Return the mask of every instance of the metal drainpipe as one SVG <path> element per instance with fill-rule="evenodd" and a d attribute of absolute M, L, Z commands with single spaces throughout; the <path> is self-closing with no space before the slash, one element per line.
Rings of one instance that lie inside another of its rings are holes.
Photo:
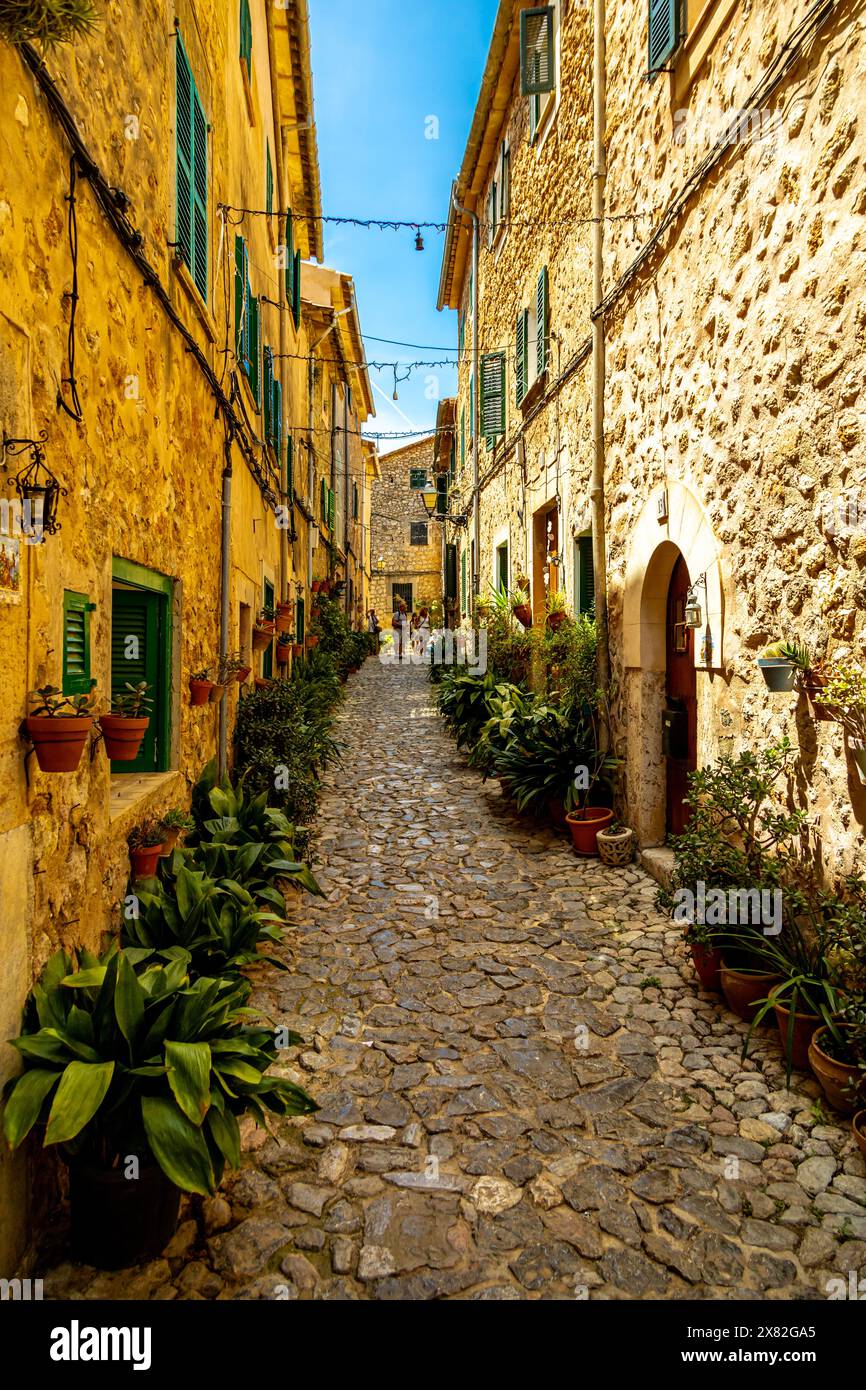
<path fill-rule="evenodd" d="M 592 435 L 593 457 L 590 494 L 592 511 L 593 553 L 598 641 L 597 662 L 599 686 L 606 690 L 610 680 L 609 634 L 607 604 L 604 403 L 605 381 L 605 329 L 603 316 L 592 320 Z M 593 101 L 594 125 L 593 211 L 593 304 L 597 309 L 603 299 L 603 263 L 606 168 L 606 75 L 605 0 L 594 0 Z"/>
<path fill-rule="evenodd" d="M 475 213 L 462 206 L 457 198 L 456 192 L 452 190 L 452 202 L 456 212 L 471 219 L 473 230 L 472 262 L 473 266 L 473 367 L 474 389 L 473 430 L 473 503 L 474 509 L 473 530 L 475 561 L 472 579 L 472 620 L 477 622 L 477 607 L 480 590 L 479 578 L 481 561 L 480 542 L 479 446 L 481 386 L 479 376 L 480 360 L 479 339 L 479 219 Z"/>
<path fill-rule="evenodd" d="M 225 661 L 229 648 L 230 598 L 231 515 L 232 477 L 233 469 L 231 452 L 232 446 L 232 434 L 228 432 L 224 445 L 225 464 L 222 475 L 221 549 L 221 592 L 219 653 L 221 663 Z M 227 773 L 228 693 L 224 692 L 219 704 L 218 767 L 220 781 Z"/>
<path fill-rule="evenodd" d="M 350 611 L 349 575 L 350 571 L 349 556 L 349 486 L 350 482 L 349 447 L 348 384 L 344 382 L 343 419 L 343 470 L 344 492 L 344 548 L 346 556 L 346 587 L 344 597 L 344 609 L 348 620 L 351 616 Z"/>

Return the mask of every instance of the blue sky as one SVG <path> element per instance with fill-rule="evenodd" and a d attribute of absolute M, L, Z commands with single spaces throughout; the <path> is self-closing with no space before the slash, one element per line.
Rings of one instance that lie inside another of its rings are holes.
<path fill-rule="evenodd" d="M 385 0 L 310 0 L 314 93 L 324 214 L 445 222 L 451 183 L 460 167 L 497 10 L 497 0 L 440 0 L 435 4 Z M 416 252 L 413 233 L 336 227 L 325 223 L 325 263 L 354 276 L 363 332 L 372 335 L 443 348 L 457 348 L 456 314 L 435 309 L 444 237 L 435 231 L 424 232 L 425 252 Z M 394 379 L 392 370 L 371 372 L 377 416 L 367 429 L 386 431 L 432 428 L 438 399 L 455 393 L 456 372 L 432 367 L 398 386 L 399 401 L 393 403 Z M 433 359 L 450 355 L 373 342 L 367 337 L 367 359 L 381 361 Z M 425 138 L 425 124 L 430 116 L 438 118 L 438 139 Z M 382 452 L 407 441 L 382 442 Z"/>

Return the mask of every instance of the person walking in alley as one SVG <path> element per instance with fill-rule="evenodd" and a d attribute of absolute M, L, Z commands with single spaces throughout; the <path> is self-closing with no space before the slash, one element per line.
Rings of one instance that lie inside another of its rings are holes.
<path fill-rule="evenodd" d="M 404 654 L 408 646 L 408 636 L 409 626 L 406 605 L 403 600 L 399 600 L 397 607 L 392 617 L 392 628 L 394 636 L 394 653 L 396 661 L 402 662 Z"/>
<path fill-rule="evenodd" d="M 422 662 L 425 658 L 431 641 L 431 629 L 429 613 L 427 607 L 422 607 L 417 617 L 417 621 L 414 625 L 413 640 L 413 651 Z"/>
<path fill-rule="evenodd" d="M 370 639 L 370 648 L 374 655 L 378 653 L 380 644 L 381 626 L 377 615 L 375 609 L 370 609 L 368 615 L 368 621 L 367 628 Z"/>

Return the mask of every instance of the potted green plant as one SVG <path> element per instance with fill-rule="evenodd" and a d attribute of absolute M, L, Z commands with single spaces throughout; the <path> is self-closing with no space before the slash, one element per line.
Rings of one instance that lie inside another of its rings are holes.
<path fill-rule="evenodd" d="M 722 993 L 721 981 L 722 953 L 711 928 L 704 922 L 695 921 L 684 924 L 683 939 L 689 949 L 695 969 L 703 988 L 709 992 Z"/>
<path fill-rule="evenodd" d="M 835 710 L 827 703 L 826 689 L 831 675 L 823 663 L 819 661 L 809 665 L 807 669 L 798 669 L 795 673 L 795 688 L 806 697 L 810 717 L 817 722 L 829 722 L 835 718 Z"/>
<path fill-rule="evenodd" d="M 586 762 L 581 766 L 582 780 L 573 784 L 578 795 L 576 807 L 568 813 L 566 819 L 576 853 L 583 857 L 594 857 L 599 853 L 597 837 L 599 831 L 608 828 L 613 820 L 613 811 L 606 807 L 592 804 L 593 792 L 601 785 L 610 789 L 623 764 L 621 759 L 610 753 L 610 699 L 605 692 L 597 691 L 593 703 L 587 705 L 587 715 L 592 731 L 586 754 Z"/>
<path fill-rule="evenodd" d="M 291 632 L 293 622 L 294 604 L 290 602 L 281 602 L 276 605 L 275 620 L 275 629 L 277 634 L 285 634 Z"/>
<path fill-rule="evenodd" d="M 248 653 L 244 651 L 237 654 L 237 666 L 235 672 L 235 679 L 238 684 L 244 684 L 248 679 L 252 671 L 252 667 L 249 663 Z"/>
<path fill-rule="evenodd" d="M 182 833 L 194 830 L 196 823 L 192 815 L 181 808 L 173 808 L 164 815 L 159 824 L 162 842 L 162 857 L 171 854 L 177 844 Z"/>
<path fill-rule="evenodd" d="M 512 613 L 525 629 L 532 628 L 533 618 L 530 602 L 530 580 L 523 574 L 516 576 L 515 585 L 509 596 L 509 600 Z"/>
<path fill-rule="evenodd" d="M 546 603 L 546 624 L 549 629 L 554 632 L 558 630 L 566 620 L 568 616 L 568 602 L 566 592 L 559 590 L 549 592 Z"/>
<path fill-rule="evenodd" d="M 257 622 L 253 625 L 252 634 L 252 647 L 254 654 L 263 651 L 272 643 L 275 633 L 275 610 L 273 606 L 267 605 L 262 609 Z"/>
<path fill-rule="evenodd" d="M 133 881 L 151 877 L 156 873 L 157 861 L 165 850 L 162 826 L 151 817 L 146 819 L 132 829 L 127 837 Z"/>
<path fill-rule="evenodd" d="M 77 964 L 62 951 L 50 960 L 26 1004 L 21 1035 L 13 1041 L 26 1068 L 7 1085 L 3 1119 L 4 1136 L 14 1150 L 36 1127 L 46 1148 L 57 1146 L 69 1166 L 73 1255 L 76 1259 L 108 1269 L 127 1267 L 157 1257 L 172 1236 L 177 1221 L 180 1192 L 212 1195 L 226 1166 L 240 1167 L 240 1120 L 246 1113 L 262 1124 L 266 1109 L 279 1116 L 311 1113 L 318 1107 L 304 1091 L 286 1079 L 265 1074 L 278 1057 L 274 1030 L 248 1009 L 249 983 L 238 979 L 190 979 L 183 950 L 166 962 L 149 950 L 119 950 L 114 945 L 101 960 L 81 950 Z"/>
<path fill-rule="evenodd" d="M 845 1114 L 854 1115 L 866 1099 L 866 1005 L 857 1000 L 841 1012 L 840 1017 L 825 1024 L 816 1031 L 809 1046 L 808 1055 L 809 1064 L 831 1106 Z"/>
<path fill-rule="evenodd" d="M 99 724 L 105 743 L 106 754 L 111 761 L 132 762 L 137 758 L 150 721 L 150 711 L 153 701 L 148 697 L 149 684 L 144 681 L 135 684 L 127 683 L 122 691 L 112 693 L 111 712 L 100 717 Z"/>
<path fill-rule="evenodd" d="M 833 711 L 833 716 L 843 727 L 847 736 L 848 748 L 854 761 L 860 782 L 866 786 L 866 671 L 853 659 L 835 661 L 823 693 L 826 701 Z"/>
<path fill-rule="evenodd" d="M 204 668 L 191 675 L 189 681 L 191 698 L 190 702 L 192 706 L 201 706 L 208 703 L 210 692 L 214 686 L 210 678 L 210 668 Z"/>
<path fill-rule="evenodd" d="M 854 1117 L 852 1121 L 852 1130 L 853 1136 L 862 1156 L 866 1161 L 866 1110 L 861 1110 Z"/>
<path fill-rule="evenodd" d="M 610 825 L 596 832 L 596 839 L 599 855 L 603 863 L 610 867 L 625 867 L 633 862 L 635 849 L 635 834 L 630 828 L 622 826 L 618 821 L 613 820 Z"/>
<path fill-rule="evenodd" d="M 83 694 L 67 697 L 58 688 L 47 686 L 34 691 L 29 698 L 34 706 L 25 722 L 26 734 L 34 746 L 39 767 L 43 772 L 73 772 L 77 770 L 85 744 L 93 724 L 93 694 Z"/>
<path fill-rule="evenodd" d="M 285 666 L 289 665 L 293 642 L 293 637 L 291 633 L 286 633 L 278 635 L 276 647 L 276 660 L 278 665 Z"/>
<path fill-rule="evenodd" d="M 768 689 L 776 693 L 784 693 L 794 690 L 795 672 L 803 672 L 809 669 L 809 652 L 801 643 L 781 641 L 772 644 L 766 648 L 757 660 Z"/>

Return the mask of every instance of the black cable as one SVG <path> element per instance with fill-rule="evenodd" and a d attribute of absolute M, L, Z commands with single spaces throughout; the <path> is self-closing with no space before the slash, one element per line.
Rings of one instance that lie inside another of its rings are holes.
<path fill-rule="evenodd" d="M 70 158 L 70 191 L 66 198 L 69 205 L 68 218 L 68 235 L 72 264 L 72 288 L 70 298 L 70 314 L 67 351 L 69 376 L 61 379 L 61 387 L 57 394 L 57 403 L 73 421 L 80 422 L 83 418 L 83 410 L 80 401 L 75 373 L 76 333 L 76 316 L 79 297 L 78 288 L 78 236 L 75 194 L 77 175 L 76 160 L 74 153 Z M 62 388 L 66 384 L 70 389 L 71 407 L 64 398 Z"/>

